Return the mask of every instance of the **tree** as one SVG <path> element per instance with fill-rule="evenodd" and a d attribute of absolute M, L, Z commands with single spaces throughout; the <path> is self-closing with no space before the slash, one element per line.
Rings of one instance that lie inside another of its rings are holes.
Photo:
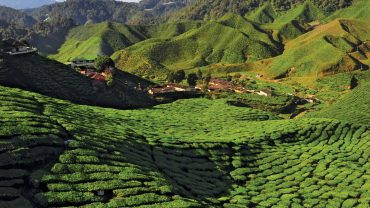
<path fill-rule="evenodd" d="M 178 71 L 174 73 L 174 82 L 179 83 L 185 79 L 186 75 L 184 71 L 185 70 L 178 70 Z"/>
<path fill-rule="evenodd" d="M 211 75 L 212 76 L 210 71 L 209 70 L 204 78 L 204 81 L 208 83 L 211 79 Z"/>
<path fill-rule="evenodd" d="M 175 73 L 173 72 L 169 72 L 167 75 L 167 81 L 171 83 L 173 83 L 175 80 Z"/>
<path fill-rule="evenodd" d="M 197 75 L 197 76 L 199 80 L 203 79 L 203 74 L 201 70 L 199 69 L 198 68 Z"/>
<path fill-rule="evenodd" d="M 110 57 L 106 56 L 98 56 L 95 60 L 94 67 L 95 65 L 95 67 L 98 72 L 102 72 L 105 68 L 110 67 L 115 67 L 115 65 L 113 61 Z"/>
<path fill-rule="evenodd" d="M 188 81 L 189 86 L 196 86 L 198 78 L 198 76 L 194 73 L 190 73 L 192 74 L 189 74 L 187 78 L 187 83 Z"/>

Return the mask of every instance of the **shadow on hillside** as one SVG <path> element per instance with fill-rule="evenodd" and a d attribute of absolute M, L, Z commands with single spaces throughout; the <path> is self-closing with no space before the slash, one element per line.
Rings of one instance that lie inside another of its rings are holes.
<path fill-rule="evenodd" d="M 228 193 L 231 187 L 232 182 L 228 176 L 230 169 L 227 163 L 230 160 L 218 162 L 212 161 L 210 151 L 202 148 L 194 149 L 188 144 L 180 145 L 182 144 L 170 145 L 167 148 L 159 143 L 151 145 L 147 143 L 146 139 L 142 136 L 132 131 L 127 133 L 129 138 L 119 145 L 115 147 L 119 149 L 123 154 L 128 153 L 127 162 L 140 166 L 144 169 L 148 169 L 151 171 L 160 173 L 173 188 L 171 194 L 193 199 L 206 203 L 208 198 L 217 198 Z M 230 159 L 233 156 L 229 155 Z M 138 156 L 134 156 L 136 153 Z"/>

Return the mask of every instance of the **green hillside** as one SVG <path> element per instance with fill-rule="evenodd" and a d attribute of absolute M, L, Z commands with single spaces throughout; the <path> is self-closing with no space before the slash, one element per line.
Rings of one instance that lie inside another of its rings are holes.
<path fill-rule="evenodd" d="M 113 85 L 109 87 L 103 86 L 98 87 L 94 85 L 92 79 L 86 77 L 65 65 L 60 63 L 40 56 L 36 54 L 27 54 L 20 56 L 14 56 L 0 55 L 0 84 L 34 91 L 50 96 L 85 104 L 96 105 L 111 107 L 122 108 L 141 107 L 153 105 L 154 103 L 146 94 L 135 89 L 139 84 L 144 87 L 152 84 L 148 81 L 137 77 L 117 70 L 113 78 Z"/>
<path fill-rule="evenodd" d="M 211 2 L 202 0 L 195 0 L 188 4 L 184 7 L 177 10 L 173 11 L 169 18 L 172 20 L 184 20 L 193 19 L 204 20 L 217 19 L 230 12 L 237 14 L 243 15 L 248 15 L 254 12 L 267 3 L 270 3 L 275 10 L 280 13 L 294 8 L 299 5 L 309 1 L 307 0 L 286 0 L 282 1 L 258 0 L 249 1 L 243 0 L 235 0 L 231 1 L 225 0 L 215 0 Z M 340 0 L 342 1 L 334 0 L 315 0 L 313 1 L 309 0 L 313 5 L 321 10 L 329 13 L 338 10 L 338 9 L 347 7 L 357 0 Z"/>
<path fill-rule="evenodd" d="M 71 29 L 66 39 L 66 42 L 62 45 L 57 54 L 51 55 L 49 57 L 64 63 L 75 59 L 94 59 L 99 55 L 111 55 L 115 52 L 139 42 L 152 37 L 165 38 L 173 37 L 193 28 L 199 27 L 201 23 L 197 22 L 170 23 L 145 26 L 133 26 L 110 22 L 105 22 L 97 24 L 89 24 Z"/>
<path fill-rule="evenodd" d="M 274 59 L 267 72 L 270 76 L 276 78 L 289 77 L 306 77 L 313 80 L 317 77 L 334 73 L 341 72 L 351 71 L 362 68 L 367 68 L 366 64 L 361 64 L 361 61 L 365 63 L 368 58 L 367 56 L 358 57 L 357 53 L 366 54 L 368 53 L 367 45 L 366 41 L 370 38 L 369 33 L 365 32 L 370 30 L 370 21 L 350 20 L 340 19 L 317 27 L 312 31 L 305 34 L 291 41 L 286 44 L 284 53 Z M 357 52 L 357 48 L 362 51 Z"/>
<path fill-rule="evenodd" d="M 66 39 L 66 41 L 61 47 L 56 55 L 52 55 L 49 57 L 62 62 L 65 62 L 80 58 L 90 59 L 94 59 L 99 55 L 111 55 L 115 51 L 124 48 L 137 42 L 141 41 L 146 38 L 138 31 L 132 27 L 116 23 L 105 22 L 98 24 L 94 24 L 82 26 L 72 29 Z"/>
<path fill-rule="evenodd" d="M 240 16 L 228 14 L 218 22 L 214 21 L 208 22 L 198 29 L 191 30 L 181 35 L 168 39 L 152 39 L 138 43 L 119 52 L 113 55 L 119 67 L 120 68 L 142 75 L 158 72 L 157 74 L 170 70 L 183 69 L 189 69 L 216 63 L 241 63 L 247 61 L 251 61 L 258 60 L 274 56 L 279 53 L 278 49 L 271 41 L 268 34 Z"/>
<path fill-rule="evenodd" d="M 356 205 L 364 208 L 370 202 L 368 198 L 368 179 L 369 157 L 367 153 L 370 131 L 368 126 L 355 125 L 330 119 L 309 119 L 281 120 L 272 114 L 257 110 L 229 106 L 222 100 L 209 100 L 203 99 L 185 100 L 148 109 L 126 111 L 78 105 L 29 92 L 0 86 L 0 113 L 2 148 L 0 155 L 0 192 L 0 205 L 5 207 L 203 207 L 270 207 L 274 206 L 283 207 L 289 206 L 300 207 L 352 207 Z M 104 191 L 100 197 L 99 191 Z"/>
<path fill-rule="evenodd" d="M 370 20 L 370 16 L 369 12 L 370 8 L 370 2 L 366 0 L 358 0 L 350 7 L 336 11 L 336 12 L 327 18 L 327 20 L 332 20 L 338 18 L 352 18 L 362 20 Z"/>
<path fill-rule="evenodd" d="M 308 1 L 299 5 L 292 9 L 282 13 L 279 13 L 272 23 L 265 25 L 264 28 L 269 29 L 274 29 L 275 33 L 274 39 L 284 41 L 293 39 L 305 33 L 309 30 L 310 26 L 307 24 L 315 20 L 319 20 L 325 17 L 322 11 L 320 10 L 314 5 Z M 258 15 L 259 10 L 256 14 Z M 251 16 L 255 19 L 256 17 Z M 270 12 L 272 11 L 267 11 Z"/>
<path fill-rule="evenodd" d="M 333 118 L 354 123 L 369 125 L 370 121 L 370 110 L 369 112 L 370 99 L 368 95 L 369 93 L 368 91 L 370 86 L 369 79 L 370 81 L 370 76 L 369 72 L 365 72 L 363 76 L 363 80 L 359 83 L 360 85 L 355 89 L 347 95 L 338 101 L 331 106 L 320 111 L 309 114 L 308 113 L 308 117 L 318 117 Z"/>
<path fill-rule="evenodd" d="M 277 16 L 277 14 L 273 6 L 270 2 L 265 3 L 265 4 L 254 11 L 247 15 L 247 18 L 258 23 L 262 23 L 262 24 L 266 23 L 270 23 L 274 22 Z"/>

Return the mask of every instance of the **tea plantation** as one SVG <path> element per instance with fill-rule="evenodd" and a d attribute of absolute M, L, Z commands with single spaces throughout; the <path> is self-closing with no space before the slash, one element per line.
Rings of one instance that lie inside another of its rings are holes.
<path fill-rule="evenodd" d="M 368 125 L 359 125 L 329 118 L 312 118 L 289 120 L 283 120 L 273 114 L 259 110 L 237 107 L 226 104 L 226 100 L 209 100 L 205 99 L 183 100 L 147 109 L 131 110 L 119 110 L 79 105 L 34 93 L 7 87 L 0 87 L 0 125 L 1 150 L 0 155 L 0 207 L 270 207 L 368 207 L 370 202 L 370 164 L 369 160 L 370 130 Z"/>

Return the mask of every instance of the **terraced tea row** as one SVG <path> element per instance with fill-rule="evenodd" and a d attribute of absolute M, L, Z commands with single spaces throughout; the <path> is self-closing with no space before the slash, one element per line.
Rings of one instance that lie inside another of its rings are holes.
<path fill-rule="evenodd" d="M 2 152 L 3 161 L 9 161 L 1 166 L 1 183 L 4 188 L 0 206 L 18 205 L 23 202 L 23 207 L 34 205 L 41 207 L 283 207 L 339 207 L 361 207 L 369 203 L 367 187 L 369 186 L 368 177 L 369 155 L 366 150 L 370 141 L 369 126 L 359 126 L 330 119 L 320 119 L 282 120 L 270 113 L 227 105 L 225 100 L 208 100 L 204 99 L 184 100 L 147 109 L 125 111 L 78 105 L 11 88 L 0 87 L 3 96 L 1 114 L 3 123 L 9 122 L 10 128 L 1 128 L 2 141 L 8 142 L 7 156 Z M 23 114 L 16 112 L 19 117 L 7 116 L 6 112 L 12 112 L 18 109 L 25 112 L 36 124 L 30 124 L 33 130 L 11 124 L 9 120 L 23 124 L 30 121 Z M 6 175 L 15 168 L 23 169 L 28 164 L 40 171 L 18 170 L 12 179 Z M 27 140 L 22 143 L 14 136 L 17 131 Z M 33 154 L 32 150 L 39 146 L 48 148 L 35 149 L 41 151 L 43 155 Z M 35 133 L 35 137 L 28 137 L 30 130 L 43 133 Z M 22 192 L 16 197 L 8 194 Z M 13 152 L 15 146 L 23 149 Z"/>
<path fill-rule="evenodd" d="M 64 139 L 67 138 L 67 133 L 60 125 L 43 114 L 43 105 L 30 95 L 19 90 L 12 90 L 11 94 L 2 88 L 0 94 L 1 105 L 0 106 L 0 168 L 0 207 L 34 207 L 30 201 L 34 193 L 39 191 L 39 185 L 40 177 L 43 173 L 43 169 L 52 163 L 64 149 Z"/>

